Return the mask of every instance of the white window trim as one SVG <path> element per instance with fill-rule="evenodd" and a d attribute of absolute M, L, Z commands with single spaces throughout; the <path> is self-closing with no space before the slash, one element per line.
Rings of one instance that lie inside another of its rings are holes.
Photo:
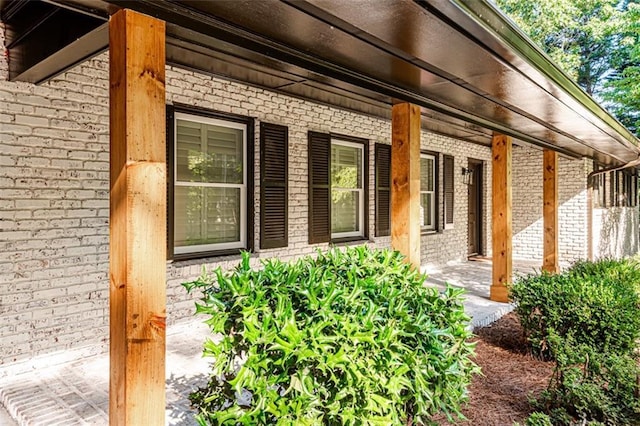
<path fill-rule="evenodd" d="M 361 169 L 359 187 L 358 189 L 344 188 L 334 188 L 330 185 L 330 193 L 334 190 L 342 191 L 358 192 L 359 214 L 358 222 L 360 227 L 358 231 L 335 233 L 331 232 L 331 238 L 335 239 L 356 237 L 360 237 L 364 238 L 365 233 L 364 224 L 365 215 L 364 208 L 364 184 L 365 166 L 364 162 L 365 146 L 364 144 L 336 139 L 332 138 L 330 144 L 356 148 L 361 151 L 360 160 L 360 165 Z M 332 216 L 329 221 L 333 222 Z"/>
<path fill-rule="evenodd" d="M 430 191 L 423 191 L 421 187 L 420 194 L 431 194 L 431 226 L 424 225 L 420 226 L 422 231 L 436 231 L 436 217 L 437 205 L 438 201 L 436 198 L 437 181 L 436 176 L 436 164 L 437 158 L 433 155 L 421 153 L 419 158 L 431 159 L 433 163 L 432 172 L 432 180 L 434 189 Z M 421 221 L 424 217 L 424 215 L 421 215 Z"/>
<path fill-rule="evenodd" d="M 230 121 L 180 112 L 176 112 L 174 119 L 174 163 L 177 162 L 177 151 L 178 147 L 177 132 L 177 121 L 181 120 L 213 125 L 235 129 L 243 130 L 243 182 L 239 184 L 211 183 L 205 182 L 191 182 L 179 181 L 177 175 L 177 165 L 174 164 L 173 177 L 173 186 L 190 186 L 220 188 L 240 188 L 240 240 L 236 242 L 194 245 L 186 246 L 176 246 L 174 239 L 173 246 L 174 254 L 190 254 L 202 252 L 246 248 L 247 236 L 247 167 L 248 163 L 247 154 L 247 124 Z M 174 230 L 176 226 L 176 215 L 173 211 Z"/>

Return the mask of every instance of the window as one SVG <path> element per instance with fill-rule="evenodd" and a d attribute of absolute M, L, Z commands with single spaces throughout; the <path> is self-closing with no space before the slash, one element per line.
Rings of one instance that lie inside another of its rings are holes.
<path fill-rule="evenodd" d="M 364 237 L 364 218 L 363 157 L 363 145 L 356 143 L 332 139 L 331 144 L 331 238 L 358 237 Z"/>
<path fill-rule="evenodd" d="M 315 132 L 309 132 L 308 137 L 309 183 L 309 244 L 346 239 L 361 239 L 366 237 L 367 227 L 367 170 L 367 142 L 363 140 L 344 136 L 336 136 Z"/>
<path fill-rule="evenodd" d="M 599 176 L 608 176 L 610 190 L 609 197 L 609 205 L 606 206 L 602 204 L 593 203 L 595 207 L 637 207 L 638 176 L 635 170 L 615 170 L 605 174 L 595 176 L 594 189 L 594 196 Z"/>
<path fill-rule="evenodd" d="M 421 228 L 424 230 L 436 230 L 436 206 L 437 202 L 436 191 L 436 159 L 433 155 L 425 154 L 421 154 L 420 163 L 420 198 L 421 220 Z"/>
<path fill-rule="evenodd" d="M 214 254 L 250 248 L 251 236 L 251 207 L 249 198 L 252 169 L 247 167 L 249 144 L 250 119 L 223 116 L 204 112 L 195 114 L 185 108 L 178 111 L 169 110 L 168 118 L 173 141 L 169 157 L 173 183 L 170 189 L 170 239 L 170 253 L 175 258 L 194 257 L 194 254 Z"/>
<path fill-rule="evenodd" d="M 607 196 L 606 195 L 606 173 L 601 173 L 593 176 L 593 199 L 592 197 L 594 207 L 598 207 L 602 208 L 606 207 Z M 598 171 L 604 168 L 602 166 L 594 162 L 594 170 Z"/>

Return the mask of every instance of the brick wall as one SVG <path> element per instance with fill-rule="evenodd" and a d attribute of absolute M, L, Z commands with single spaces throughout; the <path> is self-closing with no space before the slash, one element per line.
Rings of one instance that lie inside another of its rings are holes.
<path fill-rule="evenodd" d="M 513 190 L 512 194 L 513 216 L 513 255 L 514 259 L 537 260 L 542 261 L 543 251 L 543 204 L 542 151 L 523 147 L 514 147 L 512 161 L 512 176 Z M 558 166 L 559 188 L 558 201 L 560 206 L 558 223 L 559 231 L 559 260 L 564 263 L 587 258 L 587 178 L 590 162 L 586 160 L 572 160 L 560 156 Z"/>
<path fill-rule="evenodd" d="M 0 57 L 0 168 L 0 378 L 3 365 L 29 364 L 34 357 L 58 351 L 55 359 L 63 360 L 106 350 L 108 331 L 108 191 L 109 187 L 108 84 L 108 62 L 105 54 L 84 63 L 42 85 L 7 81 L 7 61 Z M 264 121 L 285 125 L 289 128 L 289 245 L 286 249 L 258 250 L 252 261 L 257 264 L 261 258 L 276 256 L 286 259 L 314 252 L 317 246 L 307 245 L 307 131 L 335 132 L 368 139 L 372 142 L 390 143 L 390 122 L 188 71 L 167 67 L 167 102 L 188 104 L 220 111 L 250 116 L 256 118 L 255 195 L 255 224 L 259 225 L 259 122 Z M 466 188 L 459 173 L 455 173 L 456 207 L 454 229 L 423 237 L 423 261 L 433 263 L 464 259 L 466 255 Z M 168 263 L 168 319 L 170 323 L 193 314 L 193 299 L 187 296 L 180 284 L 199 275 L 202 265 L 229 267 L 237 263 L 238 256 Z M 490 160 L 489 148 L 424 133 L 422 140 L 423 148 L 455 155 L 456 171 L 467 164 L 467 157 Z M 371 142 L 369 173 L 369 233 L 372 245 L 389 247 L 389 237 L 374 239 L 374 146 Z M 255 246 L 259 247 L 259 228 L 255 227 Z M 489 199 L 487 178 L 485 200 Z M 488 165 L 483 173 L 490 177 Z M 3 39 L 0 25 L 0 45 Z"/>

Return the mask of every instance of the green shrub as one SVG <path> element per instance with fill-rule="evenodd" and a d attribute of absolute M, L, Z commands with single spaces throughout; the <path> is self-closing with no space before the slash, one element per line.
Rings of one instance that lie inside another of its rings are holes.
<path fill-rule="evenodd" d="M 547 414 L 539 412 L 534 412 L 527 418 L 525 426 L 553 426 L 551 419 Z"/>
<path fill-rule="evenodd" d="M 538 409 L 552 413 L 553 425 L 571 425 L 574 419 L 613 425 L 640 424 L 640 402 L 638 398 L 638 378 L 640 374 L 636 358 L 628 355 L 608 355 L 591 352 L 581 364 L 571 364 L 559 363 L 549 386 L 534 404 Z"/>
<path fill-rule="evenodd" d="M 223 337 L 205 342 L 205 355 L 214 358 L 210 383 L 190 396 L 197 409 L 200 424 L 338 424 L 384 425 L 417 422 L 428 424 L 431 415 L 442 411 L 450 418 L 459 413 L 460 403 L 466 399 L 470 376 L 478 370 L 471 360 L 473 345 L 469 342 L 468 319 L 463 310 L 460 290 L 448 289 L 442 294 L 424 285 L 424 276 L 414 271 L 397 252 L 371 250 L 364 246 L 343 250 L 333 249 L 314 258 L 306 257 L 290 264 L 268 259 L 259 270 L 249 268 L 249 255 L 245 252 L 241 263 L 231 274 L 225 274 L 219 269 L 185 285 L 188 291 L 202 290 L 203 296 L 195 311 L 211 316 L 206 322 L 213 332 Z"/>
<path fill-rule="evenodd" d="M 635 261 L 606 259 L 596 262 L 579 262 L 563 274 L 530 276 L 515 283 L 511 289 L 512 300 L 517 304 L 516 311 L 534 352 L 557 363 L 548 387 L 534 404 L 537 409 L 548 414 L 553 425 L 596 424 L 618 425 L 640 424 L 640 403 L 638 399 L 640 370 L 638 366 L 637 350 L 640 333 L 640 269 Z"/>
<path fill-rule="evenodd" d="M 516 312 L 526 333 L 534 352 L 547 359 L 554 359 L 557 355 L 551 342 L 554 336 L 562 341 L 569 339 L 603 353 L 627 353 L 635 347 L 640 334 L 640 299 L 637 292 L 640 282 L 640 271 L 635 263 L 627 260 L 618 261 L 606 259 L 598 262 L 579 262 L 563 274 L 555 275 L 546 274 L 530 276 L 517 281 L 511 288 L 510 293 L 512 300 L 516 305 Z"/>

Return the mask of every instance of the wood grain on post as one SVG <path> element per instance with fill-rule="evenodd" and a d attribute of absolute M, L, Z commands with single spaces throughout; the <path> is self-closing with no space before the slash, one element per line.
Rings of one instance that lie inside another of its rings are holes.
<path fill-rule="evenodd" d="M 492 258 L 492 284 L 490 290 L 490 300 L 504 302 L 508 302 L 508 293 L 507 284 L 511 281 L 512 275 L 512 191 L 511 176 L 512 154 L 512 140 L 508 135 L 494 134 L 492 141 Z"/>
<path fill-rule="evenodd" d="M 545 149 L 543 153 L 543 224 L 544 232 L 543 255 L 543 270 L 554 274 L 559 272 L 558 255 L 558 169 L 558 156 L 556 151 Z"/>
<path fill-rule="evenodd" d="M 111 425 L 164 425 L 165 401 L 166 233 L 166 164 L 165 115 L 165 22 L 125 9 L 114 14 L 109 21 L 110 55 L 110 285 L 110 404 L 109 413 Z"/>
<path fill-rule="evenodd" d="M 407 103 L 401 103 L 392 106 L 392 154 L 391 175 L 392 179 L 391 196 L 391 240 L 393 249 L 397 250 L 407 257 L 407 261 L 417 268 L 420 268 L 420 241 L 421 237 L 420 218 L 420 134 L 421 130 L 420 113 L 420 107 Z"/>

